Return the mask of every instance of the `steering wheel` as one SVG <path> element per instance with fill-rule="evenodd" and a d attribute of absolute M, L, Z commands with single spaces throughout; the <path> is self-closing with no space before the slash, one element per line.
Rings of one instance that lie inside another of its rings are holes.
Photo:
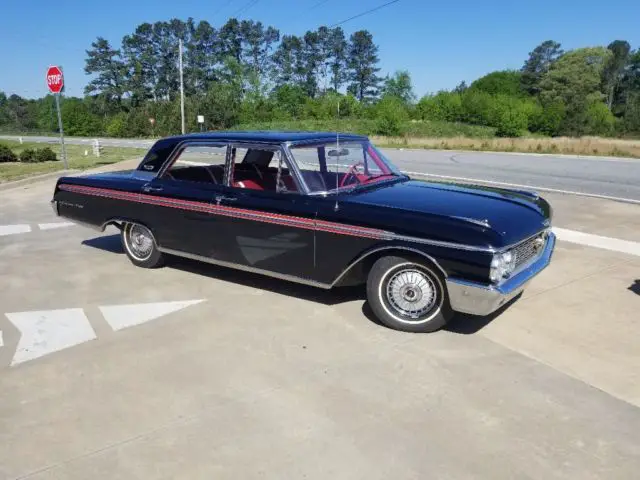
<path fill-rule="evenodd" d="M 361 183 L 359 179 L 355 176 L 357 170 L 360 166 L 364 167 L 364 162 L 360 161 L 358 161 L 350 166 L 348 170 L 345 174 L 340 183 L 340 187 L 344 187 L 347 182 L 346 183 L 347 178 L 353 177 L 359 182 L 357 183 Z"/>

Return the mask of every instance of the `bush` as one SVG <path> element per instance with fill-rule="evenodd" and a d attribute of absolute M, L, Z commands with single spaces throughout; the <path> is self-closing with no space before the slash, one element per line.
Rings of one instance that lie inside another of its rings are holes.
<path fill-rule="evenodd" d="M 426 96 L 422 98 L 418 104 L 417 109 L 419 113 L 419 117 L 424 120 L 449 121 L 449 122 L 460 121 L 463 115 L 462 100 L 461 95 L 457 93 L 447 92 L 441 92 L 433 96 Z"/>
<path fill-rule="evenodd" d="M 493 100 L 489 113 L 490 125 L 496 127 L 496 135 L 503 137 L 514 137 L 521 136 L 526 130 L 528 126 L 528 109 L 523 101 L 516 98 L 503 95 L 496 95 Z"/>
<path fill-rule="evenodd" d="M 36 157 L 36 150 L 27 148 L 20 153 L 20 161 L 26 163 L 35 163 L 37 162 Z"/>
<path fill-rule="evenodd" d="M 55 152 L 49 147 L 45 147 L 40 149 L 26 149 L 21 152 L 20 157 L 20 161 L 24 163 L 38 163 L 50 161 L 56 161 L 57 159 Z"/>
<path fill-rule="evenodd" d="M 36 150 L 35 156 L 36 162 L 40 162 L 57 161 L 57 157 L 55 152 L 49 147 L 44 147 Z"/>
<path fill-rule="evenodd" d="M 120 112 L 113 117 L 107 121 L 106 128 L 105 128 L 107 136 L 112 137 L 127 137 L 127 116 L 124 112 Z"/>
<path fill-rule="evenodd" d="M 375 133 L 388 136 L 400 136 L 403 131 L 403 125 L 408 118 L 408 114 L 404 104 L 399 98 L 389 96 L 385 96 L 381 100 L 375 107 L 376 121 Z"/>
<path fill-rule="evenodd" d="M 17 162 L 18 158 L 16 154 L 7 146 L 3 144 L 0 144 L 0 163 L 9 162 Z"/>
<path fill-rule="evenodd" d="M 588 132 L 595 135 L 610 135 L 613 133 L 615 125 L 615 118 L 611 112 L 605 104 L 601 102 L 590 104 L 587 113 Z"/>

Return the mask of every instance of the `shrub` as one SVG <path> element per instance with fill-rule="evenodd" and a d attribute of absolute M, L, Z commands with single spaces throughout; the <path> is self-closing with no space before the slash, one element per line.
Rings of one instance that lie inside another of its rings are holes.
<path fill-rule="evenodd" d="M 124 112 L 120 112 L 108 121 L 106 125 L 106 132 L 107 136 L 112 137 L 127 137 L 127 116 Z"/>
<path fill-rule="evenodd" d="M 7 162 L 17 162 L 18 158 L 16 154 L 7 146 L 3 144 L 0 144 L 0 163 Z"/>
<path fill-rule="evenodd" d="M 408 114 L 404 104 L 399 98 L 388 96 L 384 96 L 375 108 L 376 116 L 376 125 L 375 129 L 377 134 L 389 136 L 399 136 L 402 134 L 403 124 L 408 118 Z"/>
<path fill-rule="evenodd" d="M 587 111 L 587 121 L 589 133 L 597 135 L 610 135 L 613 133 L 615 125 L 615 118 L 611 112 L 605 104 L 601 102 L 597 102 L 590 105 Z"/>
<path fill-rule="evenodd" d="M 460 121 L 463 115 L 462 100 L 461 95 L 457 93 L 447 92 L 440 92 L 433 96 L 426 96 L 422 98 L 418 104 L 417 109 L 420 117 L 424 120 L 451 121 Z"/>
<path fill-rule="evenodd" d="M 35 162 L 40 162 L 57 161 L 57 157 L 55 152 L 49 147 L 44 147 L 36 150 L 35 157 Z"/>
<path fill-rule="evenodd" d="M 33 163 L 37 162 L 36 157 L 36 150 L 28 148 L 28 149 L 23 150 L 20 154 L 20 161 L 26 163 Z"/>

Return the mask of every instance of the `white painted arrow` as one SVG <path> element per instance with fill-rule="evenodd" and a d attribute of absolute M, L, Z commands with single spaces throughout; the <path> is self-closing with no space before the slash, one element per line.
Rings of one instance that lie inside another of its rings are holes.
<path fill-rule="evenodd" d="M 99 308 L 107 322 L 112 328 L 115 331 L 141 324 L 183 309 L 189 306 L 205 301 L 201 299 L 199 300 L 181 301 L 125 305 L 105 306 L 100 306 Z"/>
<path fill-rule="evenodd" d="M 71 309 L 9 313 L 5 314 L 8 319 L 20 331 L 21 335 L 11 366 L 27 361 L 95 339 L 96 335 L 82 309 Z"/>
<path fill-rule="evenodd" d="M 26 224 L 16 224 L 14 225 L 0 225 L 0 236 L 12 235 L 13 234 L 26 233 L 31 231 L 30 225 Z"/>
<path fill-rule="evenodd" d="M 42 230 L 49 230 L 68 227 L 75 226 L 75 223 L 71 222 L 58 222 L 54 223 L 46 223 L 38 224 L 39 229 Z"/>

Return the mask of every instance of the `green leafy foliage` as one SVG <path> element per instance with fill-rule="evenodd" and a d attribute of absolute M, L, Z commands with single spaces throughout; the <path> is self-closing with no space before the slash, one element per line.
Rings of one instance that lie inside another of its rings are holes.
<path fill-rule="evenodd" d="M 4 144 L 0 144 L 0 163 L 15 162 L 19 161 L 17 156 L 8 146 Z"/>
<path fill-rule="evenodd" d="M 57 161 L 57 157 L 54 151 L 49 147 L 42 148 L 36 149 L 35 156 L 35 162 L 44 162 Z"/>
<path fill-rule="evenodd" d="M 519 96 L 524 94 L 522 87 L 522 73 L 517 71 L 506 70 L 504 71 L 498 71 L 490 73 L 474 81 L 469 88 L 495 95 L 502 94 L 500 95 Z"/>
<path fill-rule="evenodd" d="M 376 125 L 376 133 L 380 135 L 395 136 L 400 136 L 403 132 L 403 124 L 408 118 L 408 114 L 405 106 L 403 102 L 400 98 L 390 95 L 386 95 L 379 101 L 375 107 Z"/>
<path fill-rule="evenodd" d="M 21 152 L 19 158 L 21 162 L 26 163 L 36 163 L 37 161 L 36 153 L 36 149 L 27 148 Z"/>

